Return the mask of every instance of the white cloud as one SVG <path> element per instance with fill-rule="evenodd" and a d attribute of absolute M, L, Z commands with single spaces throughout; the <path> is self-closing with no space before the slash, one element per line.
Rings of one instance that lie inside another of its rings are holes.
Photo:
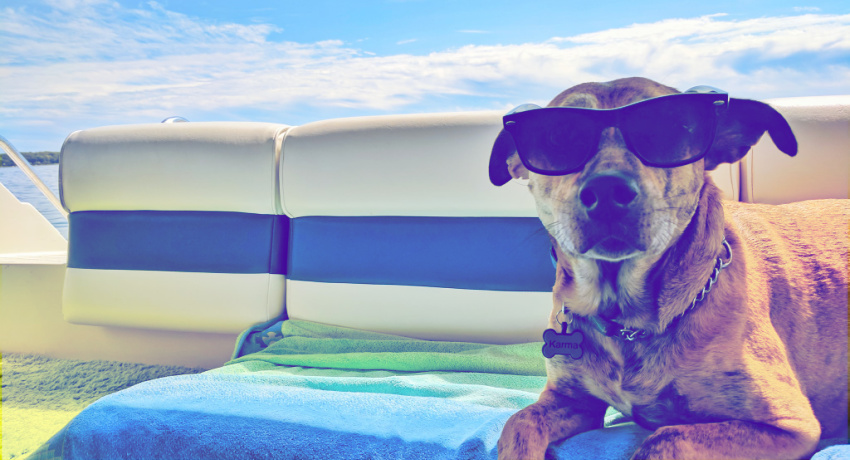
<path fill-rule="evenodd" d="M 819 54 L 838 53 L 844 56 L 843 62 L 847 64 L 850 53 L 850 16 L 803 15 L 794 17 L 763 18 L 741 21 L 725 21 L 717 15 L 691 19 L 672 19 L 650 24 L 638 24 L 628 27 L 563 38 L 553 38 L 552 42 L 569 46 L 562 49 L 571 55 L 571 65 L 587 69 L 616 65 L 624 70 L 659 78 L 676 86 L 686 82 L 707 81 L 717 86 L 723 82 L 741 87 L 740 81 L 750 79 L 755 75 L 740 69 L 745 68 L 784 70 L 785 65 L 771 63 L 806 53 Z M 797 69 L 804 74 L 814 75 L 829 72 L 828 68 Z M 802 87 L 798 85 L 783 89 L 804 92 L 818 89 Z M 752 81 L 753 91 L 758 85 L 771 83 Z M 844 90 L 850 90 L 850 84 Z"/>
<path fill-rule="evenodd" d="M 77 11 L 81 8 L 84 8 L 96 5 L 100 5 L 110 3 L 114 3 L 110 0 L 45 0 L 45 4 L 59 10 L 70 12 Z"/>
<path fill-rule="evenodd" d="M 752 97 L 772 97 L 850 92 L 850 16 L 808 14 L 735 21 L 721 15 L 669 20 L 532 43 L 485 46 L 472 45 L 420 55 L 402 54 L 378 56 L 337 40 L 309 43 L 270 41 L 269 36 L 279 29 L 267 24 L 211 23 L 170 11 L 155 2 L 141 9 L 126 9 L 114 3 L 79 0 L 50 0 L 58 7 L 44 14 L 30 14 L 28 9 L 6 8 L 0 15 L 0 37 L 5 49 L 0 58 L 0 87 L 5 101 L 0 106 L 0 121 L 10 126 L 35 120 L 54 120 L 58 125 L 69 120 L 86 120 L 89 125 L 158 120 L 164 114 L 207 113 L 206 119 L 222 119 L 221 112 L 294 107 L 340 108 L 370 111 L 416 111 L 432 100 L 445 100 L 443 107 L 462 106 L 451 97 L 475 98 L 474 108 L 497 108 L 532 100 L 543 102 L 575 83 L 641 75 L 681 88 L 705 83 Z M 801 55 L 816 65 L 793 65 Z M 68 7 L 78 6 L 70 17 Z M 56 129 L 70 131 L 64 124 Z"/>

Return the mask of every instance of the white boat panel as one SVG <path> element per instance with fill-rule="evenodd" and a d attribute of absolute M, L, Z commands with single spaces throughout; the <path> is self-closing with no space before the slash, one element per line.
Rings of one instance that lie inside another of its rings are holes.
<path fill-rule="evenodd" d="M 44 216 L 37 211 L 31 204 L 21 202 L 4 186 L 0 183 L 0 257 L 9 254 L 21 254 L 35 252 L 61 252 L 67 250 L 67 241 Z"/>
<path fill-rule="evenodd" d="M 211 368 L 220 366 L 230 358 L 238 336 L 234 333 L 206 333 L 72 324 L 64 321 L 62 311 L 62 295 L 65 266 L 53 264 L 0 264 L 0 351 L 34 354 L 75 360 L 108 360 L 139 363 Z"/>
<path fill-rule="evenodd" d="M 521 292 L 472 290 L 411 286 L 377 285 L 333 283 L 287 280 L 287 316 L 291 318 L 327 324 L 430 340 L 457 341 L 504 344 L 540 341 L 542 332 L 547 326 L 548 317 L 552 307 L 552 294 L 548 292 Z"/>
<path fill-rule="evenodd" d="M 63 314 L 66 321 L 77 324 L 117 326 L 179 331 L 223 333 L 239 333 L 255 323 L 271 320 L 283 313 L 284 276 L 265 273 L 246 274 L 118 270 L 103 270 L 68 268 L 64 281 Z"/>
<path fill-rule="evenodd" d="M 349 216 L 354 215 L 434 216 L 535 216 L 533 200 L 523 186 L 494 187 L 488 180 L 488 162 L 492 145 L 501 127 L 501 112 L 478 112 L 362 117 L 322 121 L 294 127 L 287 133 L 281 165 L 282 199 L 285 212 L 292 217 L 315 215 Z"/>
<path fill-rule="evenodd" d="M 282 134 L 289 128 L 285 125 L 267 123 L 204 122 L 198 123 L 149 124 L 113 126 L 77 131 L 67 138 L 62 148 L 60 172 L 60 189 L 64 207 L 70 211 L 103 210 L 176 210 L 245 212 L 263 214 L 278 214 L 277 165 Z"/>
<path fill-rule="evenodd" d="M 773 204 L 779 204 L 814 199 L 850 197 L 850 95 L 842 96 L 830 96 L 787 98 L 766 101 L 776 108 L 788 121 L 797 139 L 799 150 L 798 156 L 791 157 L 779 152 L 766 134 L 746 158 L 751 172 L 750 195 L 746 201 Z"/>

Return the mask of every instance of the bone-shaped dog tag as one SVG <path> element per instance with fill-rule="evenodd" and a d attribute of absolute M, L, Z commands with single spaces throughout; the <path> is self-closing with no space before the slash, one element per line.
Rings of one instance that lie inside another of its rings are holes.
<path fill-rule="evenodd" d="M 545 358 L 551 358 L 556 355 L 567 355 L 574 359 L 580 359 L 582 355 L 582 349 L 581 345 L 584 337 L 582 332 L 577 330 L 571 333 L 558 333 L 552 329 L 545 329 L 543 336 L 544 344 L 542 351 Z"/>

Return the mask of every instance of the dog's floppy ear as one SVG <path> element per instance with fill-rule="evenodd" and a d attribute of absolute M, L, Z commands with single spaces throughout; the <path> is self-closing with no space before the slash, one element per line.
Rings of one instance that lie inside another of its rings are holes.
<path fill-rule="evenodd" d="M 712 170 L 722 163 L 733 163 L 743 158 L 758 141 L 764 133 L 768 132 L 773 142 L 779 150 L 791 156 L 795 156 L 797 152 L 797 141 L 789 125 L 782 115 L 770 106 L 764 103 L 752 100 L 732 98 L 729 102 L 729 108 L 720 115 L 715 140 L 705 159 L 705 170 Z"/>
<path fill-rule="evenodd" d="M 528 171 L 522 163 L 519 157 L 513 138 L 510 133 L 502 129 L 496 139 L 492 148 L 489 163 L 489 175 L 491 183 L 499 187 L 513 179 L 528 179 Z"/>

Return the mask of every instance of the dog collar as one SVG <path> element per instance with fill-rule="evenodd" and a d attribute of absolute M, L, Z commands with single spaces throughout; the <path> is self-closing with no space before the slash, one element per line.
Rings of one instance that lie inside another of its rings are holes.
<path fill-rule="evenodd" d="M 623 324 L 595 315 L 587 318 L 594 327 L 603 334 L 610 337 L 615 337 L 629 342 L 645 338 L 651 335 L 649 331 L 642 329 L 634 329 L 625 327 Z M 713 270 L 708 280 L 705 285 L 692 301 L 689 307 L 681 314 L 677 318 L 684 316 L 687 312 L 695 308 L 697 304 L 703 301 L 718 279 L 720 272 L 731 264 L 733 256 L 731 247 L 725 238 L 722 243 L 726 250 L 728 260 L 724 261 L 721 257 L 717 257 Z M 565 305 L 560 312 L 566 316 L 565 322 L 560 324 L 563 330 L 566 325 L 572 322 L 572 312 L 567 311 Z M 551 248 L 550 256 L 553 263 L 557 268 L 557 255 L 553 247 Z"/>

